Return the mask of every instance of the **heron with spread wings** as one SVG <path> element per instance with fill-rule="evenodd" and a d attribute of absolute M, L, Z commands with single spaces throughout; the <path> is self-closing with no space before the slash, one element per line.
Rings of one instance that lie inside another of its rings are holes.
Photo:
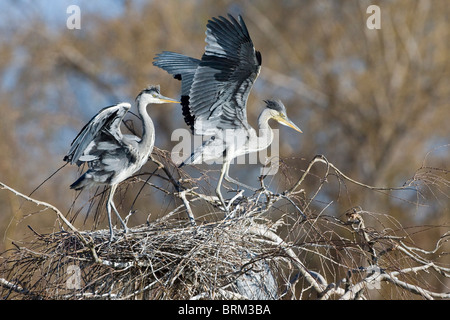
<path fill-rule="evenodd" d="M 248 124 L 246 108 L 247 99 L 254 82 L 259 74 L 262 60 L 260 52 L 256 51 L 245 24 L 241 16 L 236 20 L 231 14 L 228 19 L 223 17 L 213 18 L 207 23 L 205 52 L 200 60 L 169 51 L 164 51 L 155 57 L 153 64 L 165 70 L 176 79 L 181 80 L 181 104 L 185 121 L 195 135 L 211 136 L 210 138 L 194 151 L 181 165 L 202 163 L 200 162 L 221 159 L 223 164 L 216 191 L 218 197 L 226 210 L 228 210 L 220 190 L 223 179 L 236 184 L 249 188 L 244 184 L 230 177 L 228 173 L 230 164 L 233 159 L 241 155 L 266 149 L 273 142 L 273 133 L 268 123 L 271 118 L 300 132 L 302 132 L 287 116 L 285 107 L 280 100 L 265 100 L 266 106 L 258 118 L 259 134 Z"/>
<path fill-rule="evenodd" d="M 126 233 L 127 229 L 126 223 L 122 219 L 113 202 L 113 197 L 118 184 L 137 172 L 147 161 L 153 149 L 155 138 L 155 132 L 153 123 L 147 112 L 147 106 L 151 104 L 174 103 L 180 102 L 161 95 L 159 86 L 150 86 L 139 93 L 136 99 L 137 110 L 142 122 L 143 133 L 140 138 L 134 135 L 122 134 L 120 127 L 123 118 L 131 107 L 130 103 L 121 103 L 104 108 L 97 113 L 82 129 L 73 141 L 70 150 L 64 158 L 66 162 L 80 166 L 87 162 L 88 170 L 70 186 L 71 189 L 80 190 L 94 186 L 105 185 L 111 186 L 106 206 L 110 233 L 110 243 L 113 239 L 113 230 L 111 218 L 111 208 L 113 209 Z"/>

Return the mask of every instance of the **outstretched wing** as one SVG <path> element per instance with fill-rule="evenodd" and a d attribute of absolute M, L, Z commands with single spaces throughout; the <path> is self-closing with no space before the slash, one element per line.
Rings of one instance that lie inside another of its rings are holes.
<path fill-rule="evenodd" d="M 229 14 L 229 20 L 223 17 L 215 18 L 208 21 L 206 35 L 207 46 L 198 68 L 195 73 L 189 96 L 189 111 L 195 118 L 195 133 L 200 134 L 213 134 L 218 130 L 248 127 L 246 112 L 246 105 L 249 93 L 259 73 L 261 64 L 261 55 L 254 47 L 246 26 L 241 16 L 237 20 Z"/>
<path fill-rule="evenodd" d="M 153 65 L 161 68 L 166 71 L 170 74 L 174 76 L 175 79 L 182 80 L 182 95 L 189 95 L 189 93 L 192 83 L 195 72 L 200 63 L 199 59 L 192 58 L 184 55 L 168 51 L 163 51 L 162 53 L 158 54 L 154 59 Z"/>
<path fill-rule="evenodd" d="M 189 108 L 189 95 L 194 77 L 196 71 L 200 63 L 200 60 L 176 53 L 167 51 L 165 51 L 155 56 L 153 64 L 154 65 L 166 71 L 170 74 L 174 76 L 174 78 L 182 81 L 181 88 L 181 102 L 184 119 L 186 123 L 191 129 L 193 132 L 194 128 L 194 118 L 191 114 Z"/>
<path fill-rule="evenodd" d="M 157 55 L 153 64 L 165 70 L 177 79 L 182 81 L 182 94 L 181 101 L 183 108 L 183 114 L 186 122 L 196 134 L 213 135 L 219 130 L 240 128 L 248 126 L 246 115 L 246 104 L 248 96 L 253 84 L 259 73 L 261 62 L 261 55 L 255 49 L 245 24 L 241 16 L 237 20 L 229 14 L 229 20 L 223 17 L 215 18 L 208 21 L 206 35 L 207 47 L 201 60 L 192 58 L 179 54 L 167 51 Z"/>
<path fill-rule="evenodd" d="M 123 136 L 120 129 L 120 124 L 123 118 L 131 106 L 129 103 L 122 103 L 104 108 L 87 123 L 73 141 L 70 149 L 64 159 L 64 161 L 74 164 L 81 165 L 82 162 L 95 160 L 97 157 L 98 150 L 115 149 L 123 145 L 122 140 Z"/>

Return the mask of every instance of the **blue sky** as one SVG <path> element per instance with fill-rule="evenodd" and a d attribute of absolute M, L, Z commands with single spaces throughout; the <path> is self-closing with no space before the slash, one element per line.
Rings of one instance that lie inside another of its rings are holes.
<path fill-rule="evenodd" d="M 1 0 L 0 7 L 0 28 L 12 25 L 16 25 L 25 19 L 33 17 L 37 15 L 41 17 L 46 22 L 48 26 L 57 29 L 60 27 L 66 27 L 67 18 L 71 15 L 67 13 L 67 8 L 72 5 L 76 5 L 80 7 L 81 16 L 85 13 L 93 13 L 107 17 L 113 17 L 120 14 L 124 10 L 125 1 L 121 0 L 36 0 Z M 132 6 L 138 6 L 144 3 L 146 0 L 131 0 Z"/>
<path fill-rule="evenodd" d="M 2 7 L 6 6 L 6 10 L 2 11 L 10 13 L 14 15 L 25 15 L 33 13 L 39 13 L 50 24 L 56 24 L 65 23 L 68 15 L 66 12 L 67 8 L 71 5 L 76 5 L 80 7 L 81 11 L 95 12 L 101 15 L 112 16 L 120 13 L 123 9 L 123 1 L 99 0 L 92 1 L 88 0 L 26 0 L 22 1 L 7 1 L 3 3 Z M 132 1 L 138 3 L 143 1 Z"/>

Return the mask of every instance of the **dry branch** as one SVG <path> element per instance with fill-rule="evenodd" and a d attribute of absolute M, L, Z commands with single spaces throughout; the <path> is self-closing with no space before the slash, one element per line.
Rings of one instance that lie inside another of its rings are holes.
<path fill-rule="evenodd" d="M 369 190 L 389 190 L 393 188 L 375 188 L 355 181 L 345 175 L 321 155 L 312 160 L 304 173 L 291 188 L 281 193 L 273 193 L 261 182 L 262 188 L 249 197 L 240 192 L 228 202 L 229 214 L 225 215 L 215 197 L 199 191 L 200 187 L 190 178 L 188 188 L 179 184 L 162 162 L 158 162 L 158 169 L 168 174 L 167 180 L 178 192 L 164 191 L 182 202 L 165 215 L 146 224 L 131 227 L 128 234 L 121 234 L 113 243 L 108 243 L 108 230 L 80 231 L 54 206 L 27 196 L 2 183 L 0 187 L 40 207 L 52 210 L 63 223 L 60 229 L 48 234 L 33 233 L 31 239 L 2 254 L 0 265 L 0 293 L 4 299 L 325 299 L 367 299 L 390 292 L 428 299 L 449 299 L 450 294 L 431 287 L 417 275 L 432 275 L 444 284 L 450 277 L 450 268 L 438 258 L 448 255 L 449 226 L 438 226 L 447 230 L 437 241 L 432 250 L 425 250 L 410 241 L 410 235 L 396 222 L 394 232 L 387 215 L 378 215 L 359 208 L 354 208 L 339 216 L 327 214 L 332 202 L 319 211 L 312 204 L 331 171 L 340 177 Z M 315 163 L 324 163 L 327 169 L 318 190 L 308 190 L 305 181 Z M 205 221 L 198 220 L 199 208 L 210 212 Z M 308 192 L 314 195 L 309 199 L 304 198 Z M 188 220 L 179 217 L 184 211 Z M 382 290 L 387 285 L 392 286 L 389 290 Z M 155 191 L 163 188 L 155 185 Z"/>

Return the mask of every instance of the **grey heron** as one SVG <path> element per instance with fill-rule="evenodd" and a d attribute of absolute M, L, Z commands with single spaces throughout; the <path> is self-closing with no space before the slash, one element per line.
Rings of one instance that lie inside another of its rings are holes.
<path fill-rule="evenodd" d="M 146 109 L 149 104 L 176 103 L 180 102 L 161 95 L 159 86 L 150 86 L 139 93 L 135 101 L 142 124 L 143 132 L 140 138 L 134 135 L 122 134 L 120 127 L 121 122 L 127 112 L 131 108 L 131 104 L 124 102 L 101 109 L 81 130 L 72 143 L 70 149 L 63 160 L 71 164 L 76 164 L 80 166 L 86 162 L 89 169 L 75 181 L 69 188 L 79 190 L 105 184 L 111 187 L 106 204 L 110 234 L 110 243 L 113 239 L 113 229 L 111 219 L 111 208 L 113 209 L 126 233 L 127 227 L 116 208 L 113 199 L 118 184 L 126 179 L 141 168 L 147 161 L 153 149 L 155 138 L 155 132 L 153 123 Z"/>
<path fill-rule="evenodd" d="M 260 52 L 255 50 L 254 46 L 242 17 L 238 17 L 239 21 L 229 14 L 229 20 L 223 17 L 213 18 L 207 23 L 205 52 L 200 60 L 166 50 L 155 57 L 153 64 L 173 75 L 175 79 L 181 80 L 181 104 L 185 122 L 195 135 L 212 136 L 198 148 L 180 166 L 218 159 L 224 161 L 216 189 L 216 193 L 225 209 L 228 210 L 220 190 L 223 179 L 229 182 L 240 185 L 246 188 L 250 187 L 230 177 L 228 173 L 230 164 L 233 159 L 241 155 L 266 149 L 273 142 L 273 132 L 268 124 L 268 120 L 273 119 L 300 132 L 302 132 L 287 116 L 285 107 L 280 100 L 266 100 L 266 107 L 258 117 L 259 134 L 248 124 L 246 108 L 247 99 L 254 82 L 259 74 L 262 60 Z"/>

